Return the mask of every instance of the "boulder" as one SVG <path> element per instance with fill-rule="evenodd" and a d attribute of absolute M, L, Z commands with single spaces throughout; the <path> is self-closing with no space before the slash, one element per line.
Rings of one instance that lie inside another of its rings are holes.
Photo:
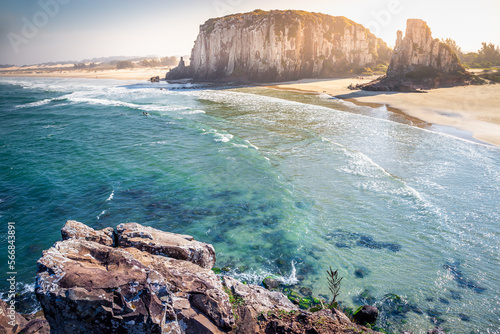
<path fill-rule="evenodd" d="M 166 240 L 168 248 L 175 244 L 193 244 L 194 240 L 187 236 L 168 234 L 169 238 L 159 231 L 134 224 L 124 224 L 119 228 L 121 239 L 120 248 L 115 248 L 82 238 L 72 238 L 58 242 L 44 252 L 42 258 L 38 262 L 38 269 L 36 281 L 36 295 L 42 307 L 53 334 L 64 333 L 214 333 L 230 330 L 235 322 L 228 296 L 222 289 L 222 284 L 216 275 L 208 268 L 204 268 L 192 262 L 164 256 L 161 241 Z M 199 243 L 196 247 L 214 250 L 210 245 Z M 145 246 L 146 239 L 150 241 L 151 245 Z M 189 258 L 195 260 L 201 257 L 194 256 Z"/>
<path fill-rule="evenodd" d="M 21 329 L 25 327 L 28 322 L 25 318 L 15 311 L 15 303 L 13 308 L 11 304 L 4 301 L 0 299 L 0 333 L 13 334 L 18 333 Z"/>
<path fill-rule="evenodd" d="M 264 287 L 270 290 L 274 289 L 278 287 L 283 283 L 283 279 L 281 277 L 273 276 L 269 276 L 265 278 L 264 279 L 262 283 L 263 283 Z"/>
<path fill-rule="evenodd" d="M 444 330 L 443 329 L 439 327 L 434 327 L 436 328 L 427 331 L 427 334 L 446 334 Z"/>
<path fill-rule="evenodd" d="M 285 333 L 302 334 L 339 333 L 379 333 L 368 328 L 354 324 L 341 312 L 335 309 L 326 309 L 315 313 L 311 313 L 303 310 L 287 312 L 272 312 L 261 314 L 258 318 L 258 330 L 253 332 L 237 332 L 242 334 L 259 333 Z"/>
<path fill-rule="evenodd" d="M 274 310 L 282 310 L 287 311 L 298 310 L 297 306 L 291 303 L 289 299 L 281 293 L 276 291 L 270 291 L 262 287 L 254 285 L 247 285 L 242 283 L 237 280 L 227 276 L 223 276 L 223 285 L 234 295 L 243 299 L 245 303 L 245 308 L 247 308 L 253 317 L 257 317 L 260 313 L 265 313 Z"/>
<path fill-rule="evenodd" d="M 114 246 L 114 241 L 113 228 L 108 227 L 102 230 L 97 231 L 91 228 L 86 225 L 76 221 L 72 220 L 68 220 L 64 226 L 61 231 L 62 238 L 63 240 L 74 239 L 81 239 L 96 242 L 103 245 L 110 246 Z"/>
<path fill-rule="evenodd" d="M 29 321 L 24 317 L 10 308 L 10 304 L 0 299 L 0 333 L 5 334 L 50 334 L 50 329 L 49 325 L 47 321 L 44 317 L 38 317 L 33 319 Z"/>
<path fill-rule="evenodd" d="M 136 223 L 129 223 L 125 224 L 121 224 L 117 226 L 117 234 L 118 246 L 123 247 L 133 247 L 147 252 L 151 254 L 159 255 L 187 261 L 191 262 L 207 269 L 211 269 L 216 261 L 215 251 L 212 245 L 196 241 L 192 236 L 176 234 L 162 231 L 153 228 L 140 225 Z"/>
<path fill-rule="evenodd" d="M 353 315 L 353 319 L 358 323 L 363 325 L 366 324 L 373 324 L 376 322 L 379 313 L 377 308 L 374 306 L 368 305 L 364 305 Z"/>
<path fill-rule="evenodd" d="M 50 328 L 50 326 L 48 322 L 45 318 L 35 318 L 27 323 L 19 333 L 20 334 L 49 334 L 51 333 Z"/>

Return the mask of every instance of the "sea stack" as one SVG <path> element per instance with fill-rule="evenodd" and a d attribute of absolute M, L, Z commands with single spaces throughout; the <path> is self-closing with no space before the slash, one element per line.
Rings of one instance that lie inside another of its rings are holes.
<path fill-rule="evenodd" d="M 405 36 L 403 37 L 402 31 L 398 31 L 396 43 L 386 75 L 382 80 L 379 80 L 360 87 L 365 90 L 377 90 L 382 91 L 386 90 L 405 91 L 414 91 L 419 88 L 427 89 L 443 87 L 447 87 L 468 84 L 472 78 L 461 64 L 455 52 L 446 44 L 437 39 L 432 39 L 431 30 L 425 21 L 418 19 L 408 19 Z"/>
<path fill-rule="evenodd" d="M 268 11 L 256 10 L 249 13 L 231 15 L 206 21 L 200 28 L 199 34 L 192 50 L 189 67 L 177 68 L 167 73 L 166 79 L 178 79 L 184 77 L 190 77 L 196 80 L 230 80 L 264 82 L 294 80 L 305 78 L 323 78 L 351 74 L 357 70 L 389 60 L 390 51 L 385 42 L 375 36 L 366 28 L 344 17 L 336 17 L 324 14 L 292 10 L 283 11 L 279 10 Z"/>
<path fill-rule="evenodd" d="M 430 71 L 446 75 L 455 75 L 459 73 L 465 73 L 465 70 L 454 51 L 446 44 L 436 39 L 432 38 L 431 31 L 425 21 L 418 19 L 408 19 L 405 37 L 402 39 L 402 32 L 398 30 L 396 44 L 387 73 L 388 78 L 407 76 L 414 74 L 419 71 L 423 72 Z"/>

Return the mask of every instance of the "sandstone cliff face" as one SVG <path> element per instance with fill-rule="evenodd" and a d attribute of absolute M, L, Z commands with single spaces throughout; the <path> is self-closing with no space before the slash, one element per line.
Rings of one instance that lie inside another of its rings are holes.
<path fill-rule="evenodd" d="M 390 50 L 384 42 L 376 37 L 361 25 L 342 17 L 335 17 L 323 14 L 300 11 L 265 11 L 257 10 L 250 13 L 230 15 L 222 18 L 210 19 L 201 26 L 199 34 L 191 54 L 191 65 L 183 71 L 174 71 L 166 76 L 168 80 L 185 76 L 189 76 L 199 80 L 209 80 L 226 78 L 241 79 L 264 82 L 327 77 L 348 73 L 354 69 L 375 64 L 379 61 L 388 61 Z"/>
<path fill-rule="evenodd" d="M 458 72 L 466 73 L 454 51 L 447 45 L 437 39 L 432 38 L 431 31 L 424 20 L 416 19 L 408 19 L 405 37 L 402 39 L 402 32 L 398 30 L 396 44 L 387 73 L 387 78 L 399 77 L 404 75 L 412 77 L 412 73 L 416 75 L 415 71 L 425 71 L 425 67 L 445 74 L 455 74 Z"/>

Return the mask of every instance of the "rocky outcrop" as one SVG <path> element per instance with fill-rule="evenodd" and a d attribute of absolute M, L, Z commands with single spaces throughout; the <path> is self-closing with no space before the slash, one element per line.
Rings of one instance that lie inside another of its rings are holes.
<path fill-rule="evenodd" d="M 454 75 L 458 73 L 465 73 L 465 70 L 454 51 L 446 44 L 436 39 L 432 38 L 431 31 L 425 21 L 418 19 L 408 19 L 405 36 L 403 39 L 402 32 L 398 30 L 396 43 L 387 72 L 388 79 L 405 76 L 409 78 L 416 78 L 420 75 L 426 75 L 426 70 L 431 74 L 436 71 L 443 74 Z"/>
<path fill-rule="evenodd" d="M 196 241 L 192 236 L 175 234 L 158 230 L 153 228 L 147 227 L 134 223 L 122 224 L 117 226 L 117 236 L 118 246 L 123 247 L 133 247 L 147 252 L 151 254 L 164 256 L 174 258 L 180 260 L 188 261 L 207 269 L 211 269 L 215 262 L 216 258 L 214 249 L 212 245 Z"/>
<path fill-rule="evenodd" d="M 424 20 L 416 19 L 408 19 L 406 31 L 404 38 L 401 31 L 397 31 L 397 38 L 395 48 L 392 54 L 391 61 L 385 77 L 365 85 L 358 87 L 365 90 L 382 91 L 399 91 L 406 92 L 415 91 L 418 89 L 428 89 L 468 84 L 475 79 L 465 69 L 461 64 L 455 52 L 446 44 L 436 39 L 432 39 L 431 31 Z"/>
<path fill-rule="evenodd" d="M 108 227 L 102 230 L 97 231 L 79 222 L 72 220 L 68 220 L 65 225 L 61 230 L 62 240 L 75 239 L 82 239 L 88 241 L 96 242 L 103 245 L 110 246 L 114 246 L 114 235 L 113 228 Z"/>
<path fill-rule="evenodd" d="M 342 313 L 336 310 L 324 310 L 314 313 L 301 310 L 280 292 L 268 290 L 259 286 L 247 285 L 227 276 L 218 277 L 211 269 L 216 257 L 212 246 L 194 240 L 191 236 L 168 233 L 134 223 L 120 224 L 114 232 L 111 228 L 98 231 L 75 221 L 68 221 L 62 231 L 63 239 L 44 252 L 38 263 L 36 282 L 36 295 L 43 309 L 46 319 L 34 319 L 29 322 L 18 314 L 17 326 L 6 333 L 50 333 L 54 334 L 65 333 L 89 334 L 98 333 L 207 333 L 314 333 L 350 333 L 362 330 L 368 333 L 376 333 L 364 327 L 354 324 Z M 0 305 L 6 313 L 6 303 Z M 0 318 L 0 330 L 4 319 Z"/>
<path fill-rule="evenodd" d="M 176 79 L 188 76 L 198 80 L 214 80 L 218 79 L 258 81 L 263 82 L 293 80 L 304 78 L 320 78 L 352 73 L 353 70 L 376 64 L 377 62 L 389 60 L 390 51 L 385 42 L 375 37 L 368 29 L 344 17 L 335 17 L 319 13 L 311 13 L 303 11 L 281 10 L 268 11 L 257 10 L 251 13 L 237 14 L 209 20 L 202 25 L 191 54 L 189 68 L 182 65 L 166 74 L 167 79 Z"/>
<path fill-rule="evenodd" d="M 181 57 L 178 66 L 172 69 L 168 72 L 167 73 L 165 79 L 167 80 L 180 79 L 185 78 L 189 78 L 192 76 L 190 70 L 190 66 L 186 66 L 183 57 Z"/>
<path fill-rule="evenodd" d="M 234 319 L 228 297 L 222 290 L 222 283 L 210 269 L 215 259 L 212 246 L 194 241 L 192 237 L 172 234 L 134 224 L 123 224 L 118 227 L 117 238 L 119 248 L 111 247 L 107 241 L 99 244 L 99 239 L 92 237 L 88 239 L 81 236 L 96 235 L 100 233 L 82 224 L 68 223 L 63 230 L 72 231 L 69 238 L 56 244 L 44 253 L 38 264 L 36 284 L 36 293 L 53 333 L 185 333 L 218 332 L 232 329 Z M 207 253 L 214 258 L 204 257 Z"/>

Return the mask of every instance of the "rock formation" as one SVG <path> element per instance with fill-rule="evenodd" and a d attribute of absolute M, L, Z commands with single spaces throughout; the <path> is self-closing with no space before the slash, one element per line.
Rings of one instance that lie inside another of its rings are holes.
<path fill-rule="evenodd" d="M 351 333 L 355 332 L 377 333 L 371 330 L 353 323 L 342 313 L 336 310 L 324 310 L 314 313 L 300 310 L 283 294 L 253 285 L 247 285 L 229 277 L 218 277 L 211 269 L 215 261 L 215 254 L 211 245 L 196 241 L 190 236 L 173 234 L 132 223 L 118 225 L 115 232 L 110 228 L 97 231 L 75 221 L 68 221 L 62 231 L 63 239 L 44 252 L 38 263 L 36 282 L 36 295 L 41 304 L 52 334 L 65 333 L 208 333 L 279 333 Z M 21 327 L 35 329 L 40 327 L 43 333 L 48 333 L 47 321 L 40 319 L 29 322 L 19 317 L 19 327 L 12 333 L 17 333 Z"/>
<path fill-rule="evenodd" d="M 418 72 L 425 72 L 427 69 L 430 72 L 438 72 L 443 74 L 454 75 L 458 73 L 465 73 L 465 69 L 461 64 L 457 56 L 450 46 L 436 39 L 432 38 L 431 31 L 425 21 L 418 19 L 408 19 L 405 37 L 402 39 L 402 32 L 398 30 L 396 43 L 387 72 L 387 77 L 390 78 L 405 76 L 411 78 L 420 76 Z"/>
<path fill-rule="evenodd" d="M 165 332 L 182 333 L 184 328 L 208 328 L 214 332 L 233 328 L 234 320 L 228 297 L 222 290 L 222 284 L 210 269 L 215 260 L 213 248 L 209 245 L 195 241 L 190 236 L 174 235 L 136 224 L 123 224 L 118 226 L 116 234 L 117 247 L 111 247 L 105 237 L 102 243 L 95 235 L 105 235 L 108 231 L 95 231 L 80 223 L 71 221 L 62 229 L 69 238 L 56 244 L 44 253 L 38 264 L 36 293 L 53 333 L 161 333 Z"/>
<path fill-rule="evenodd" d="M 323 14 L 289 10 L 285 11 L 276 10 L 270 11 L 257 10 L 250 13 L 232 15 L 208 20 L 202 25 L 191 54 L 190 66 L 186 67 L 181 63 L 178 68 L 172 70 L 166 75 L 167 80 L 185 77 L 191 77 L 197 80 L 214 80 L 218 79 L 258 81 L 262 82 L 292 80 L 303 78 L 320 78 L 352 73 L 352 71 L 384 61 L 388 62 L 390 51 L 385 42 L 377 38 L 364 27 L 344 17 L 335 17 Z"/>
<path fill-rule="evenodd" d="M 5 334 L 50 334 L 50 328 L 48 322 L 42 317 L 33 317 L 29 320 L 24 317 L 20 314 L 15 311 L 15 307 L 13 308 L 10 306 L 13 304 L 9 304 L 2 300 L 0 300 L 0 333 Z"/>
<path fill-rule="evenodd" d="M 178 66 L 172 69 L 168 72 L 167 71 L 166 79 L 177 79 L 186 78 L 191 76 L 190 69 L 190 67 L 185 65 L 185 63 L 183 57 L 181 57 Z"/>
<path fill-rule="evenodd" d="M 408 19 L 405 36 L 403 39 L 401 30 L 397 32 L 397 38 L 395 48 L 392 54 L 391 61 L 385 77 L 379 80 L 359 87 L 366 90 L 374 90 L 385 91 L 389 90 L 404 91 L 414 91 L 419 88 L 427 89 L 460 85 L 469 83 L 473 78 L 465 69 L 461 64 L 455 52 L 446 44 L 436 39 L 432 39 L 431 31 L 424 20 L 417 19 Z"/>

